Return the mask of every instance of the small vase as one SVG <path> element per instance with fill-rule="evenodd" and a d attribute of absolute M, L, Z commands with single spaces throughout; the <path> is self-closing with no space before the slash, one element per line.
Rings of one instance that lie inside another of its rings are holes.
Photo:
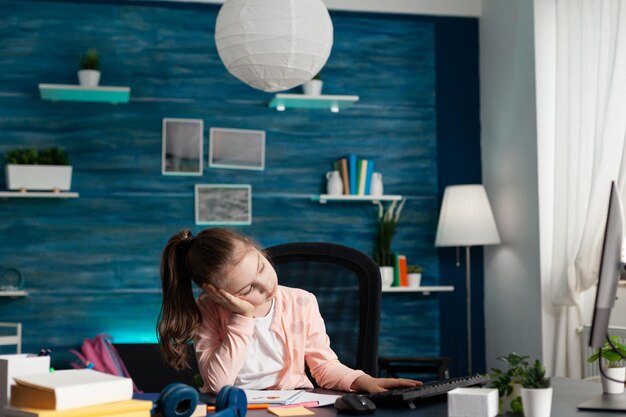
<path fill-rule="evenodd" d="M 392 284 L 394 279 L 394 268 L 390 266 L 381 266 L 380 268 L 381 280 L 381 284 L 382 288 L 387 288 L 391 287 Z"/>
<path fill-rule="evenodd" d="M 422 274 L 420 273 L 409 273 L 408 276 L 408 281 L 409 287 L 415 288 L 420 287 L 421 283 L 421 278 Z"/>
<path fill-rule="evenodd" d="M 321 94 L 323 83 L 321 80 L 314 79 L 304 83 L 302 86 L 304 95 L 308 95 L 317 96 L 321 95 Z"/>
<path fill-rule="evenodd" d="M 603 389 L 603 393 L 608 394 L 622 394 L 624 391 L 624 382 L 626 375 L 626 367 L 616 367 L 612 368 L 604 368 L 603 371 L 610 379 L 618 380 L 614 381 L 608 379 L 603 375 L 601 373 L 601 381 Z"/>
<path fill-rule="evenodd" d="M 524 417 L 550 417 L 551 413 L 552 395 L 553 391 L 552 387 L 535 389 L 525 388 L 521 387 L 522 402 L 524 411 Z"/>
<path fill-rule="evenodd" d="M 99 85 L 100 75 L 100 71 L 94 70 L 78 70 L 79 85 L 86 87 L 96 87 Z"/>

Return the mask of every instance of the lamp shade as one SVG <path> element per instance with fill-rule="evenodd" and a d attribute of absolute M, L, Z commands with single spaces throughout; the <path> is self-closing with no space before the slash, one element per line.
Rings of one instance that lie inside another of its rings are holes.
<path fill-rule="evenodd" d="M 446 187 L 439 218 L 435 246 L 465 246 L 499 244 L 500 238 L 486 192 L 482 185 L 457 185 Z"/>
<path fill-rule="evenodd" d="M 321 0 L 226 0 L 218 13 L 215 31 L 215 42 L 221 60 L 230 73 L 253 88 L 268 92 L 274 92 L 290 89 L 312 79 L 324 66 L 330 54 L 333 42 L 333 26 L 327 9 Z"/>

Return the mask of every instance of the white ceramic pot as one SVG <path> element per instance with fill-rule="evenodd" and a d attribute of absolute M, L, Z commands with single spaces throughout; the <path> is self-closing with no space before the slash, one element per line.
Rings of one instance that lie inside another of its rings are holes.
<path fill-rule="evenodd" d="M 375 196 L 382 196 L 383 194 L 383 189 L 382 174 L 379 172 L 373 172 L 372 175 L 370 187 L 370 195 Z"/>
<path fill-rule="evenodd" d="M 416 287 L 420 287 L 422 274 L 420 273 L 409 273 L 408 276 L 408 281 L 409 287 L 416 288 Z"/>
<path fill-rule="evenodd" d="M 381 266 L 380 269 L 381 278 L 381 282 L 382 288 L 390 288 L 394 280 L 394 268 L 390 266 Z"/>
<path fill-rule="evenodd" d="M 340 175 L 339 171 L 330 171 L 326 173 L 327 185 L 327 194 L 332 195 L 343 195 L 343 182 Z"/>
<path fill-rule="evenodd" d="M 312 95 L 317 96 L 321 95 L 323 83 L 323 81 L 315 79 L 314 79 L 304 83 L 302 86 L 303 90 L 304 95 Z"/>
<path fill-rule="evenodd" d="M 603 375 L 601 373 L 601 381 L 603 389 L 603 393 L 608 394 L 622 394 L 624 391 L 624 383 L 626 376 L 626 367 L 618 367 L 614 368 L 604 368 L 603 370 L 605 374 L 609 377 L 618 381 L 622 381 L 621 383 L 608 379 Z"/>
<path fill-rule="evenodd" d="M 29 165 L 7 164 L 5 169 L 7 185 L 8 190 L 42 190 L 67 191 L 71 189 L 72 170 L 72 166 L 46 165 Z"/>
<path fill-rule="evenodd" d="M 522 402 L 524 411 L 524 417 L 550 417 L 551 413 L 551 409 L 553 389 L 552 387 L 535 389 L 525 388 L 521 387 Z"/>
<path fill-rule="evenodd" d="M 94 70 L 78 70 L 79 85 L 86 87 L 96 87 L 99 85 L 100 75 L 101 75 L 100 71 Z"/>

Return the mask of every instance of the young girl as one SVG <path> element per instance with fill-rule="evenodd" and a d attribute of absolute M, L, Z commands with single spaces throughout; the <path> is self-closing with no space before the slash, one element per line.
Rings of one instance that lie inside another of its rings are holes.
<path fill-rule="evenodd" d="M 359 370 L 353 370 L 340 363 L 332 350 L 314 295 L 303 290 L 278 285 L 276 272 L 257 244 L 250 239 L 229 229 L 212 228 L 201 231 L 195 238 L 187 228 L 170 238 L 163 252 L 161 266 L 163 303 L 157 326 L 162 353 L 167 362 L 177 370 L 187 367 L 187 344 L 193 339 L 199 369 L 204 382 L 203 390 L 215 393 L 227 384 L 249 389 L 282 389 L 313 388 L 305 373 L 305 362 L 319 387 L 341 391 L 378 392 L 391 388 L 415 386 L 421 382 L 406 379 L 374 378 Z M 192 281 L 204 291 L 198 300 L 194 300 Z"/>

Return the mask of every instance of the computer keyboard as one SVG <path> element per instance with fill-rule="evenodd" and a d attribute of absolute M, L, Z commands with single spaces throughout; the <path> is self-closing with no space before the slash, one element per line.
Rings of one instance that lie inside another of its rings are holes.
<path fill-rule="evenodd" d="M 365 395 L 377 406 L 381 408 L 404 407 L 415 408 L 414 402 L 424 398 L 445 394 L 450 390 L 461 387 L 467 387 L 484 385 L 489 382 L 490 377 L 481 375 L 457 377 L 442 380 L 427 382 L 421 386 L 417 387 L 394 389 L 383 392 Z"/>

